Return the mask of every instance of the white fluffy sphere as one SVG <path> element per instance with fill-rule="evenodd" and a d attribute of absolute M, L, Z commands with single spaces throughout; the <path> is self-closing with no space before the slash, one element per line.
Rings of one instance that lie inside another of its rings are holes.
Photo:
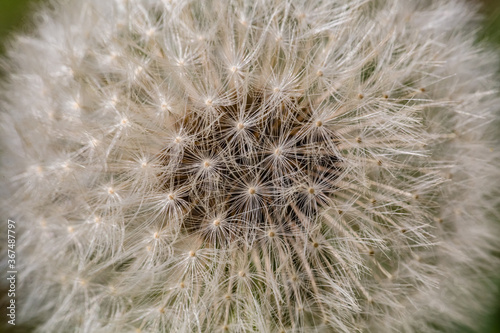
<path fill-rule="evenodd" d="M 489 275 L 498 267 L 498 229 L 492 217 L 498 204 L 499 148 L 491 136 L 499 107 L 496 58 L 475 43 L 476 16 L 463 1 L 357 0 L 76 0 L 55 2 L 40 13 L 34 33 L 13 38 L 3 67 L 7 73 L 1 92 L 3 214 L 16 221 L 20 299 L 19 320 L 35 322 L 39 332 L 413 332 L 453 331 L 456 324 L 471 325 L 487 300 Z"/>

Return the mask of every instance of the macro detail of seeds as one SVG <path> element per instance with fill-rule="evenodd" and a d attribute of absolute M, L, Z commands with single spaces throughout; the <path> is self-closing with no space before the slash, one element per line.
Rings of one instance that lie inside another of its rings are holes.
<path fill-rule="evenodd" d="M 464 1 L 274 0 L 162 0 L 55 1 L 37 13 L 35 32 L 15 37 L 7 46 L 6 74 L 0 91 L 3 212 L 17 222 L 19 261 L 19 322 L 32 324 L 40 332 L 455 332 L 458 326 L 476 327 L 478 317 L 492 299 L 490 279 L 498 268 L 498 226 L 493 219 L 499 203 L 498 187 L 500 155 L 494 134 L 499 102 L 496 57 L 476 40 L 478 16 Z"/>
<path fill-rule="evenodd" d="M 175 130 L 169 143 L 160 156 L 162 166 L 161 179 L 173 205 L 168 211 L 169 219 L 181 223 L 188 232 L 200 231 L 215 247 L 237 240 L 252 242 L 252 238 L 266 236 L 274 237 L 278 232 L 284 236 L 293 232 L 307 232 L 316 222 L 319 209 L 333 204 L 331 197 L 336 185 L 335 181 L 341 170 L 340 154 L 336 146 L 338 142 L 332 130 L 326 127 L 329 120 L 315 113 L 307 101 L 294 99 L 277 103 L 269 96 L 243 96 L 238 104 L 213 108 L 214 116 L 205 117 L 206 110 L 190 111 L 175 123 Z"/>

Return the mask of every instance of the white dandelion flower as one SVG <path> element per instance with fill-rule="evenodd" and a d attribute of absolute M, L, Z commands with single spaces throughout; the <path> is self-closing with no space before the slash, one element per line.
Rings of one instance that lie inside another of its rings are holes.
<path fill-rule="evenodd" d="M 488 301 L 488 280 L 498 266 L 498 228 L 493 219 L 499 203 L 498 188 L 500 153 L 492 135 L 498 115 L 498 84 L 492 77 L 497 68 L 496 58 L 476 42 L 476 14 L 463 1 L 277 0 L 118 0 L 56 1 L 40 12 L 34 33 L 14 38 L 9 45 L 1 96 L 3 212 L 18 222 L 20 321 L 33 323 L 40 332 L 414 332 L 452 331 L 459 325 L 475 326 L 475 319 Z"/>

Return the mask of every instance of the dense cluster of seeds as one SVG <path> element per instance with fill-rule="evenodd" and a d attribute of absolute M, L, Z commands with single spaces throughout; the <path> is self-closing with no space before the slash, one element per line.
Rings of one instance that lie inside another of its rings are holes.
<path fill-rule="evenodd" d="M 474 44 L 474 15 L 462 0 L 411 1 L 401 0 L 109 0 L 52 1 L 51 8 L 40 11 L 36 33 L 15 38 L 9 48 L 6 79 L 0 91 L 1 103 L 3 208 L 17 222 L 21 300 L 19 319 L 36 324 L 39 331 L 52 333 L 195 332 L 430 332 L 454 329 L 454 322 L 474 326 L 471 314 L 481 310 L 485 287 L 478 281 L 498 266 L 494 255 L 497 233 L 490 216 L 498 202 L 494 180 L 498 176 L 499 154 L 489 133 L 498 111 L 497 83 L 491 78 L 496 59 Z"/>
<path fill-rule="evenodd" d="M 328 120 L 313 111 L 307 101 L 292 100 L 276 106 L 266 95 L 245 96 L 239 104 L 222 107 L 214 117 L 204 118 L 202 113 L 190 112 L 178 121 L 172 140 L 160 156 L 164 166 L 161 176 L 170 200 L 186 203 L 180 207 L 174 207 L 169 211 L 170 217 L 184 219 L 184 227 L 192 232 L 200 231 L 217 246 L 237 240 L 251 241 L 258 231 L 273 235 L 309 230 L 314 223 L 320 207 L 331 205 L 331 196 L 335 189 L 335 182 L 341 166 L 334 133 L 327 128 Z M 212 101 L 206 100 L 208 106 Z"/>

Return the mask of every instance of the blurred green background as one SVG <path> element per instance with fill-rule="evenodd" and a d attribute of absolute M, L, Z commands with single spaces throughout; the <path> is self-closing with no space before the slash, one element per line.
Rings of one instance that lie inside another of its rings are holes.
<path fill-rule="evenodd" d="M 0 0 L 0 44 L 3 44 L 3 41 L 8 34 L 12 31 L 18 30 L 23 27 L 23 22 L 26 18 L 27 11 L 32 3 L 39 2 L 38 0 Z M 3 52 L 4 48 L 4 45 L 0 45 L 0 52 Z"/>
<path fill-rule="evenodd" d="M 0 54 L 4 52 L 4 47 L 3 43 L 6 37 L 13 31 L 25 30 L 29 30 L 29 22 L 28 18 L 30 6 L 44 0 L 0 0 Z M 490 42 L 494 46 L 498 47 L 498 51 L 500 54 L 500 0 L 470 0 L 471 2 L 482 3 L 482 11 L 485 17 L 484 27 L 481 34 L 482 38 Z M 497 291 L 497 306 L 491 309 L 490 314 L 481 322 L 481 329 L 477 331 L 473 331 L 465 329 L 456 333 L 500 333 L 500 293 Z M 28 332 L 18 326 L 17 329 L 8 332 Z M 500 271 L 497 283 L 498 288 L 500 291 Z M 500 70 L 499 72 L 499 81 L 500 79 Z"/>

